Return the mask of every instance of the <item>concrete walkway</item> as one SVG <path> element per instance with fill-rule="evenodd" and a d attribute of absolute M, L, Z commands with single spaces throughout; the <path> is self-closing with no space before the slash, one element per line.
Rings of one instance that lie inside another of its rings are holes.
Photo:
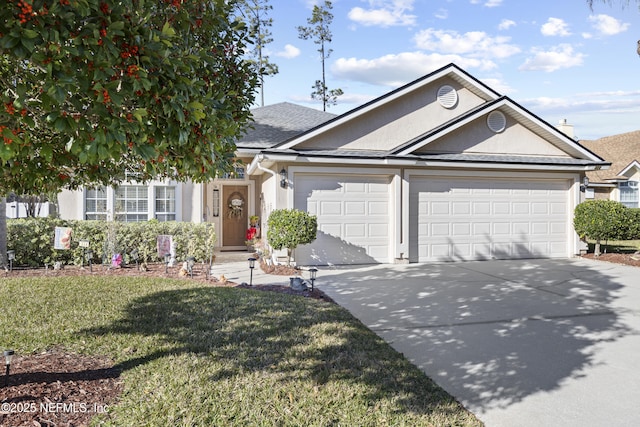
<path fill-rule="evenodd" d="M 316 286 L 353 314 L 431 377 L 490 427 L 543 426 L 640 426 L 640 269 L 581 259 L 567 260 L 531 260 L 428 264 L 386 265 L 320 269 Z"/>
<path fill-rule="evenodd" d="M 235 282 L 239 284 L 244 283 L 256 285 L 278 285 L 289 286 L 289 276 L 284 276 L 265 274 L 256 261 L 255 266 L 252 273 L 250 268 L 248 259 L 253 255 L 248 252 L 233 252 L 221 252 L 216 254 L 216 260 L 212 266 L 211 273 L 213 276 L 219 278 L 222 274 L 229 281 Z M 308 279 L 309 277 L 307 272 L 303 271 L 302 277 Z"/>

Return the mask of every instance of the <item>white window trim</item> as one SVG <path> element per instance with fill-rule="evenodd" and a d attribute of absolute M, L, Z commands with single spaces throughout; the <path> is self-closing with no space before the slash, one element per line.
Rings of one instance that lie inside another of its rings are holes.
<path fill-rule="evenodd" d="M 619 182 L 618 187 L 618 201 L 626 206 L 634 208 L 640 208 L 640 186 L 638 181 L 629 180 L 629 181 Z M 629 201 L 623 201 L 622 198 L 623 191 L 623 187 L 635 190 L 635 200 Z M 627 204 L 635 203 L 635 206 L 628 206 Z"/>
<path fill-rule="evenodd" d="M 126 186 L 147 185 L 147 203 L 148 207 L 147 212 L 147 221 L 156 218 L 155 203 L 155 187 L 175 187 L 175 221 L 182 221 L 182 185 L 176 181 L 152 181 L 145 184 L 132 181 L 121 185 Z M 114 220 L 116 192 L 115 187 L 109 187 L 106 189 L 107 197 L 107 220 Z M 84 188 L 82 194 L 82 219 L 86 218 L 87 213 L 86 208 L 86 202 L 87 188 Z"/>

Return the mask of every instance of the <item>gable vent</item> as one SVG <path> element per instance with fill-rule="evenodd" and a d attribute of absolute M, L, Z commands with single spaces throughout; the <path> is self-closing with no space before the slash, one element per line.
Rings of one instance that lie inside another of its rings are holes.
<path fill-rule="evenodd" d="M 489 129 L 496 133 L 502 132 L 506 127 L 506 117 L 502 112 L 498 111 L 492 111 L 487 117 L 487 125 Z"/>
<path fill-rule="evenodd" d="M 458 96 L 456 91 L 453 87 L 448 85 L 444 85 L 438 89 L 437 98 L 440 104 L 444 107 L 449 109 L 454 107 L 457 103 L 458 99 Z"/>

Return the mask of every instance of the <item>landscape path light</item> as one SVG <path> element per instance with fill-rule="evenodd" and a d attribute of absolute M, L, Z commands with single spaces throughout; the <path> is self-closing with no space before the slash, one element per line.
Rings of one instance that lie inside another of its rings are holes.
<path fill-rule="evenodd" d="M 311 288 L 311 292 L 313 292 L 314 288 L 314 283 L 316 279 L 317 273 L 317 268 L 313 267 L 309 269 L 310 274 Z"/>
<path fill-rule="evenodd" d="M 13 271 L 12 270 L 13 261 L 15 260 L 15 250 L 8 250 L 7 253 L 7 258 L 9 262 L 9 271 Z"/>
<path fill-rule="evenodd" d="M 8 384 L 8 380 L 10 371 L 10 368 L 11 362 L 15 352 L 11 349 L 7 349 L 9 350 L 4 350 L 5 366 L 6 367 L 4 384 L 5 388 Z"/>
<path fill-rule="evenodd" d="M 253 270 L 255 268 L 255 264 L 256 258 L 250 257 L 252 258 L 248 258 L 250 271 L 250 286 L 252 286 L 252 282 Z"/>

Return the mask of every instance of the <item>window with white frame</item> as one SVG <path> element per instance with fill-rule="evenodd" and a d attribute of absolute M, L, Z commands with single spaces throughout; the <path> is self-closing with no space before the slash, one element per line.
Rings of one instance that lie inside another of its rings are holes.
<path fill-rule="evenodd" d="M 131 222 L 147 221 L 149 219 L 148 212 L 148 186 L 140 185 L 125 185 L 117 188 L 115 192 L 115 218 L 120 221 Z"/>
<path fill-rule="evenodd" d="M 632 208 L 636 208 L 640 207 L 639 200 L 639 196 L 638 181 L 628 181 L 619 183 L 620 197 L 620 202 L 626 206 Z"/>
<path fill-rule="evenodd" d="M 107 189 L 103 186 L 94 188 L 88 188 L 85 197 L 85 205 L 84 209 L 85 213 L 84 215 L 85 219 L 92 219 L 107 220 Z"/>
<path fill-rule="evenodd" d="M 176 221 L 176 188 L 172 186 L 155 186 L 155 218 L 160 221 Z"/>
<path fill-rule="evenodd" d="M 86 190 L 85 199 L 85 219 L 90 220 L 107 220 L 107 191 L 105 186 L 101 186 L 96 188 Z"/>

